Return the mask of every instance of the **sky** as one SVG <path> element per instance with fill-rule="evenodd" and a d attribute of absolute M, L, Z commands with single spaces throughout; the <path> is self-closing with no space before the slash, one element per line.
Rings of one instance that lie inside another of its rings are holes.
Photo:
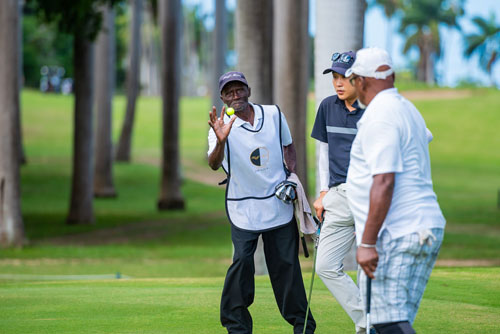
<path fill-rule="evenodd" d="M 467 59 L 463 55 L 465 50 L 462 34 L 455 29 L 449 29 L 441 26 L 440 31 L 442 43 L 442 56 L 440 61 L 436 65 L 436 69 L 439 76 L 439 84 L 447 86 L 454 86 L 462 80 L 470 80 L 479 81 L 484 84 L 489 84 L 489 76 L 480 68 L 477 55 Z M 365 21 L 365 32 L 364 41 L 365 46 L 375 46 L 387 48 L 387 30 L 389 26 L 385 17 L 383 11 L 380 7 L 373 7 L 367 10 Z M 500 24 L 500 0 L 467 0 L 465 3 L 465 15 L 459 19 L 459 24 L 464 33 L 469 34 L 475 32 L 475 27 L 471 19 L 476 16 L 480 16 L 489 19 L 492 11 L 495 15 L 498 23 Z M 403 55 L 401 51 L 404 44 L 404 38 L 399 34 L 397 34 L 397 23 L 394 19 L 391 28 L 394 38 L 392 44 L 392 50 L 391 54 L 396 68 L 399 69 L 408 68 L 409 63 L 417 59 L 419 53 L 415 52 L 407 56 Z M 500 84 L 500 60 L 493 68 L 494 77 L 497 84 Z"/>
<path fill-rule="evenodd" d="M 485 85 L 489 85 L 489 75 L 480 68 L 477 55 L 466 60 L 464 53 L 463 33 L 469 34 L 476 31 L 471 20 L 477 15 L 489 19 L 491 12 L 495 14 L 497 21 L 500 25 L 500 0 L 465 0 L 465 15 L 458 20 L 462 32 L 444 27 L 440 27 L 442 46 L 442 57 L 436 64 L 436 72 L 439 85 L 455 87 L 460 81 L 470 81 L 479 82 Z M 377 46 L 385 49 L 389 47 L 387 41 L 388 29 L 392 30 L 391 53 L 396 70 L 410 69 L 410 64 L 418 59 L 418 51 L 411 52 L 407 55 L 402 54 L 404 39 L 398 32 L 398 22 L 394 19 L 390 25 L 385 17 L 381 7 L 373 6 L 367 10 L 365 17 L 364 46 Z M 214 7 L 214 0 L 183 0 L 187 4 L 202 3 L 205 13 L 213 13 Z M 313 35 L 315 31 L 315 0 L 310 0 L 310 31 Z M 495 82 L 500 86 L 500 59 L 493 68 Z M 231 8 L 235 8 L 236 0 L 226 0 L 227 6 Z"/>

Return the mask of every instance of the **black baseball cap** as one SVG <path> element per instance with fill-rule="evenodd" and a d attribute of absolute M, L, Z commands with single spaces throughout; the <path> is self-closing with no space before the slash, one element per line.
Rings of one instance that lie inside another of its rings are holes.
<path fill-rule="evenodd" d="M 340 74 L 345 76 L 345 72 L 352 66 L 355 60 L 356 56 L 354 52 L 353 51 L 350 51 L 342 53 L 337 53 L 337 52 L 332 55 L 332 63 L 331 67 L 324 70 L 322 74 L 326 74 L 332 72 L 336 72 Z"/>
<path fill-rule="evenodd" d="M 224 87 L 224 86 L 230 82 L 236 81 L 240 82 L 244 84 L 248 87 L 248 84 L 244 75 L 240 72 L 235 71 L 231 71 L 222 75 L 219 79 L 219 91 L 221 94 Z"/>

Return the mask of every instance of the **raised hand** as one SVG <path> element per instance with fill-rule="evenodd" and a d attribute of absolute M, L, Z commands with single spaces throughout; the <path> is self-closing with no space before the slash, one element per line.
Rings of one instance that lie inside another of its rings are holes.
<path fill-rule="evenodd" d="M 216 107 L 213 105 L 212 110 L 209 114 L 210 118 L 208 123 L 211 127 L 216 135 L 219 143 L 225 143 L 230 132 L 233 124 L 236 118 L 235 114 L 232 116 L 229 123 L 225 124 L 223 119 L 225 112 L 225 105 L 222 109 L 221 115 L 217 119 Z"/>

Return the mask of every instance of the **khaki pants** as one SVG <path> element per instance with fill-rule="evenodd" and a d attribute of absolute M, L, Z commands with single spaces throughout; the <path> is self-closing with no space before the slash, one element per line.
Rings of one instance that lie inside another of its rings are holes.
<path fill-rule="evenodd" d="M 356 333 L 365 333 L 365 318 L 364 309 L 358 286 L 353 281 L 343 270 L 343 260 L 351 248 L 355 239 L 355 233 L 354 220 L 348 205 L 345 190 L 345 184 L 330 188 L 323 200 L 323 205 L 325 210 L 323 226 L 320 235 L 317 257 L 316 271 L 318 275 L 342 307 L 353 321 L 356 327 Z"/>

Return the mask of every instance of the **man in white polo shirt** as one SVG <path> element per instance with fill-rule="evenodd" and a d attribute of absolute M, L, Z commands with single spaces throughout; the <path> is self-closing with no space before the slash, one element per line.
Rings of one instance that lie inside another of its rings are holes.
<path fill-rule="evenodd" d="M 433 190 L 428 146 L 429 134 L 424 120 L 413 104 L 399 94 L 394 85 L 395 77 L 390 56 L 383 50 L 376 47 L 358 50 L 353 66 L 346 73 L 358 92 L 359 102 L 367 106 L 364 114 L 357 124 L 358 132 L 352 146 L 350 164 L 347 177 L 347 193 L 349 205 L 354 215 L 358 248 L 357 260 L 364 272 L 360 277 L 361 296 L 366 297 L 366 274 L 372 279 L 371 320 L 379 334 L 415 333 L 412 326 L 426 285 L 442 243 L 445 221 Z"/>

